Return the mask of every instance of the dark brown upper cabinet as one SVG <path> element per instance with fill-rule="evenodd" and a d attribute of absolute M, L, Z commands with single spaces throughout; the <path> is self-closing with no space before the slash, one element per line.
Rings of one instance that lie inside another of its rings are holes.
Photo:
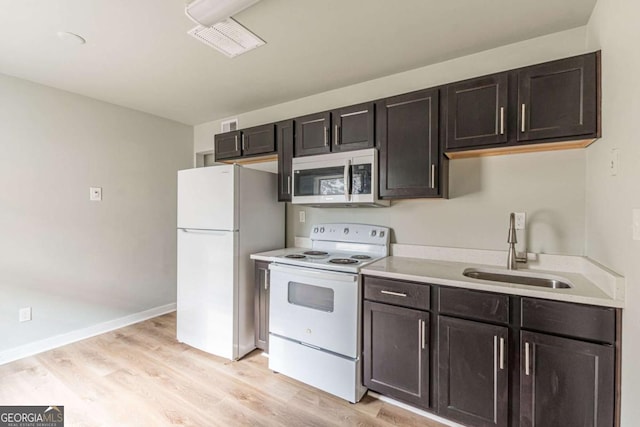
<path fill-rule="evenodd" d="M 215 149 L 215 157 L 216 161 L 224 160 L 239 159 L 243 157 L 257 156 L 275 153 L 276 149 L 275 140 L 275 128 L 274 124 L 267 124 L 240 130 L 233 131 L 215 135 L 214 139 Z"/>
<path fill-rule="evenodd" d="M 509 75 L 507 72 L 474 79 L 450 85 L 447 88 L 446 149 L 466 148 L 494 144 L 506 144 L 508 140 L 507 128 L 508 88 Z"/>
<path fill-rule="evenodd" d="M 241 146 L 241 131 L 238 130 L 214 135 L 215 157 L 216 161 L 239 157 L 242 155 Z"/>
<path fill-rule="evenodd" d="M 439 132 L 439 89 L 435 88 L 387 98 L 376 103 L 376 133 L 380 150 L 379 167 L 379 194 L 382 199 L 433 197 L 446 197 L 446 165 L 440 155 Z"/>
<path fill-rule="evenodd" d="M 326 112 L 316 113 L 295 119 L 295 143 L 294 156 L 296 157 L 328 153 L 332 150 L 330 144 L 331 112 Z"/>
<path fill-rule="evenodd" d="M 332 152 L 337 152 L 355 150 L 360 149 L 373 148 L 375 144 L 375 117 L 374 110 L 375 104 L 372 102 L 342 108 L 331 111 L 332 119 Z"/>
<path fill-rule="evenodd" d="M 292 162 L 294 146 L 294 120 L 288 120 L 282 122 L 276 123 L 276 141 L 278 149 L 278 201 L 284 202 L 291 201 L 292 193 Z"/>
<path fill-rule="evenodd" d="M 600 51 L 587 54 L 549 62 L 447 85 L 445 150 L 448 158 L 458 158 L 497 154 L 585 147 L 600 136 L 599 106 L 600 102 Z"/>
<path fill-rule="evenodd" d="M 375 121 L 374 103 L 370 102 L 351 106 L 339 108 L 331 111 L 309 115 L 295 119 L 296 124 L 295 157 L 370 148 L 375 146 Z"/>
<path fill-rule="evenodd" d="M 242 143 L 242 155 L 247 156 L 271 153 L 276 152 L 274 125 L 272 124 L 267 124 L 246 129 L 241 131 L 242 133 L 241 139 Z"/>
<path fill-rule="evenodd" d="M 597 62 L 596 53 L 551 62 L 521 69 L 517 72 L 518 80 L 518 141 L 530 141 L 554 138 L 577 137 L 584 135 L 595 135 L 597 131 Z"/>

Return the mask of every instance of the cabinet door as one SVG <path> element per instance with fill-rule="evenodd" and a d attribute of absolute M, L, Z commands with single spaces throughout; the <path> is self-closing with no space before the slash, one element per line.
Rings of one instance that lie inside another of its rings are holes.
<path fill-rule="evenodd" d="M 278 151 L 278 201 L 284 202 L 291 201 L 292 191 L 292 166 L 294 135 L 294 124 L 293 120 L 276 123 L 276 139 Z"/>
<path fill-rule="evenodd" d="M 240 131 L 233 131 L 220 134 L 214 135 L 214 152 L 216 161 L 231 158 L 240 157 L 242 154 L 241 150 Z"/>
<path fill-rule="evenodd" d="M 255 266 L 254 322 L 255 332 L 255 347 L 268 352 L 269 322 L 269 277 L 268 262 L 256 261 Z"/>
<path fill-rule="evenodd" d="M 380 149 L 380 198 L 400 198 L 439 197 L 439 176 L 444 176 L 440 171 L 438 120 L 439 114 L 439 89 L 432 89 L 398 96 L 379 101 L 376 106 L 377 116 L 377 133 Z"/>
<path fill-rule="evenodd" d="M 310 155 L 321 154 L 330 152 L 330 138 L 331 116 L 330 112 L 323 112 L 309 115 L 295 119 L 296 127 L 295 149 L 294 154 L 295 157 Z"/>
<path fill-rule="evenodd" d="M 375 130 L 374 125 L 374 103 L 372 102 L 343 108 L 332 111 L 333 138 L 332 143 L 332 151 L 337 152 L 369 148 L 373 148 L 375 144 L 374 134 Z"/>
<path fill-rule="evenodd" d="M 258 126 L 243 130 L 241 139 L 242 143 L 242 155 L 254 155 L 272 153 L 276 151 L 274 125 L 272 124 Z"/>
<path fill-rule="evenodd" d="M 508 143 L 507 127 L 508 73 L 501 73 L 450 85 L 447 89 L 447 124 L 446 149 L 469 148 L 497 144 L 504 144 Z"/>
<path fill-rule="evenodd" d="M 438 414 L 453 420 L 477 427 L 490 426 L 506 426 L 508 422 L 508 372 L 506 352 L 508 348 L 508 328 L 471 321 L 439 316 L 438 318 L 439 340 Z"/>
<path fill-rule="evenodd" d="M 429 314 L 421 311 L 372 302 L 364 301 L 364 384 L 370 389 L 426 409 L 429 405 Z"/>
<path fill-rule="evenodd" d="M 570 137 L 584 135 L 596 136 L 597 128 L 597 66 L 596 53 L 561 60 L 525 68 L 518 72 L 518 141 L 528 141 L 541 139 Z"/>
<path fill-rule="evenodd" d="M 520 371 L 520 426 L 558 427 L 577 426 L 612 427 L 614 423 L 614 350 L 612 346 L 595 344 L 537 333 L 522 331 L 521 336 L 522 367 Z"/>

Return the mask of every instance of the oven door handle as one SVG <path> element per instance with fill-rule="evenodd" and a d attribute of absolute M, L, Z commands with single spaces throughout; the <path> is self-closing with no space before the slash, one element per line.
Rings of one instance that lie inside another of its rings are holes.
<path fill-rule="evenodd" d="M 335 281 L 348 282 L 356 282 L 358 279 L 358 275 L 351 273 L 344 273 L 318 270 L 310 268 L 288 266 L 274 263 L 269 264 L 269 270 L 276 272 L 289 274 L 291 275 L 308 277 Z M 271 278 L 272 288 L 274 284 L 273 276 Z"/>

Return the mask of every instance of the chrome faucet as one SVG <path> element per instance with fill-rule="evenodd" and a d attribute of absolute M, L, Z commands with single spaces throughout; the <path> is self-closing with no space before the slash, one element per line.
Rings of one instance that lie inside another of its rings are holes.
<path fill-rule="evenodd" d="M 525 250 L 524 256 L 520 257 L 517 254 L 515 246 L 517 242 L 517 238 L 515 224 L 515 213 L 511 213 L 510 215 L 508 237 L 507 242 L 509 243 L 509 247 L 507 261 L 507 268 L 510 270 L 517 270 L 517 262 L 523 263 L 527 263 L 527 255 Z"/>

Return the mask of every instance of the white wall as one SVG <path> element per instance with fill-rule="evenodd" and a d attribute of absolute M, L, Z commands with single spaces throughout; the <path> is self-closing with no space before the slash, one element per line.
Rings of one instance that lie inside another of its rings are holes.
<path fill-rule="evenodd" d="M 113 105 L 6 76 L 0 75 L 0 338 L 0 352 L 29 343 L 175 302 L 176 293 L 176 171 L 191 166 L 193 133 L 192 127 Z M 33 321 L 18 324 L 18 309 L 26 306 L 33 306 Z M 103 187 L 103 202 L 89 202 L 89 186 Z"/>
<path fill-rule="evenodd" d="M 288 207 L 287 242 L 292 246 L 294 236 L 307 236 L 313 223 L 345 220 L 386 225 L 394 229 L 392 241 L 402 243 L 506 250 L 508 213 L 512 211 L 527 211 L 529 222 L 529 249 L 535 252 L 574 254 L 584 254 L 585 150 L 517 155 L 450 161 L 450 200 L 415 200 L 394 202 L 391 208 L 327 209 Z M 239 115 L 240 128 L 270 122 L 428 87 L 578 54 L 585 53 L 585 26 L 576 29 L 550 35 L 366 82 Z M 196 126 L 194 132 L 194 149 L 196 153 L 213 151 L 213 135 L 220 132 L 220 119 Z M 300 209 L 307 211 L 307 222 L 303 225 L 296 220 Z"/>
<path fill-rule="evenodd" d="M 587 149 L 586 200 L 586 241 L 587 255 L 624 275 L 626 279 L 627 305 L 623 312 L 622 409 L 622 426 L 636 426 L 640 417 L 640 369 L 636 366 L 640 356 L 640 299 L 640 241 L 632 241 L 632 209 L 640 207 L 640 145 L 637 139 L 637 123 L 640 116 L 640 50 L 637 45 L 640 38 L 640 3 L 633 0 L 598 0 L 588 26 L 588 47 L 594 49 L 602 48 L 602 104 L 603 138 Z M 620 153 L 620 169 L 617 176 L 610 176 L 608 169 L 610 150 L 616 148 Z"/>

